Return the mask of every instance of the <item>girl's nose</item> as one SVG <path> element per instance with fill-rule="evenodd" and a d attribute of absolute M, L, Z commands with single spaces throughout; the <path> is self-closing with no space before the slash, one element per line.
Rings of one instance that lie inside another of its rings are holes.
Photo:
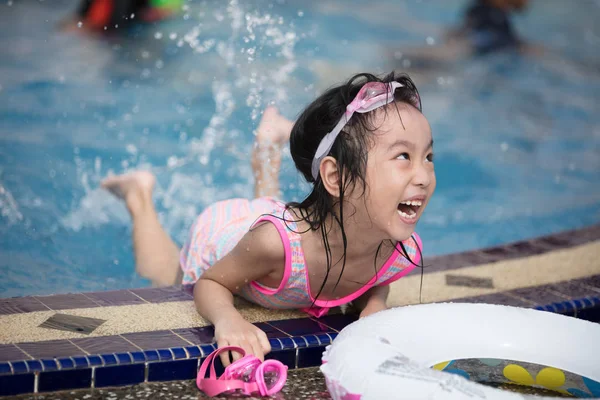
<path fill-rule="evenodd" d="M 427 187 L 431 184 L 433 177 L 434 172 L 432 166 L 428 165 L 420 164 L 415 167 L 413 179 L 413 183 L 418 186 Z"/>

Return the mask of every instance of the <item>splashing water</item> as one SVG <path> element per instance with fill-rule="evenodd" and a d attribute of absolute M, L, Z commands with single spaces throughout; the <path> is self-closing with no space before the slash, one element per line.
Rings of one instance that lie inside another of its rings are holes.
<path fill-rule="evenodd" d="M 73 11 L 73 2 L 58 0 L 51 2 L 18 2 L 0 6 L 0 45 L 6 51 L 0 62 L 0 177 L 0 296 L 138 287 L 150 284 L 135 275 L 130 237 L 132 224 L 124 204 L 98 186 L 104 177 L 137 169 L 151 170 L 157 177 L 154 199 L 162 226 L 181 245 L 194 218 L 213 201 L 253 195 L 253 178 L 249 160 L 256 125 L 265 106 L 274 103 L 290 120 L 321 91 L 359 71 L 385 72 L 401 66 L 393 58 L 407 46 L 427 46 L 440 44 L 443 28 L 455 23 L 461 11 L 456 3 L 440 1 L 433 7 L 415 1 L 384 0 L 373 4 L 350 0 L 294 4 L 281 0 L 268 4 L 258 1 L 186 2 L 179 17 L 102 40 L 81 35 L 57 33 L 55 26 Z M 461 251 L 588 225 L 600 221 L 600 112 L 600 78 L 595 68 L 584 68 L 578 60 L 583 53 L 598 63 L 600 6 L 589 1 L 576 8 L 558 0 L 546 0 L 543 5 L 533 1 L 530 12 L 516 20 L 518 32 L 564 55 L 561 63 L 503 55 L 462 61 L 454 68 L 426 75 L 414 74 L 435 139 L 438 189 L 418 227 L 427 255 Z M 300 200 L 309 188 L 295 172 L 287 148 L 283 156 L 281 181 L 284 200 Z"/>

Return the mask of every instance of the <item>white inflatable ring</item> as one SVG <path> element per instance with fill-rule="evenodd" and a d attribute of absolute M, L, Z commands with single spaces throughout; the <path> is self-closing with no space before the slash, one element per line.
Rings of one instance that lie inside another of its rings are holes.
<path fill-rule="evenodd" d="M 409 306 L 383 311 L 357 321 L 344 328 L 324 353 L 321 369 L 326 379 L 328 389 L 334 400 L 429 399 L 552 399 L 557 397 L 541 397 L 501 390 L 466 379 L 459 369 L 447 374 L 431 367 L 449 371 L 448 366 L 460 360 L 468 360 L 500 366 L 500 375 L 510 383 L 528 386 L 586 397 L 600 398 L 600 324 L 590 322 L 543 311 L 488 304 L 443 303 Z"/>

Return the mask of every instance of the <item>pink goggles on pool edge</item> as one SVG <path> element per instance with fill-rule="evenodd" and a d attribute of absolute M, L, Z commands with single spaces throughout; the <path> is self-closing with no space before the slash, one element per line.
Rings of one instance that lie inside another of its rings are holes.
<path fill-rule="evenodd" d="M 258 393 L 262 396 L 270 396 L 280 391 L 283 387 L 287 379 L 287 366 L 276 360 L 267 360 L 262 362 L 256 357 L 252 355 L 245 355 L 245 351 L 242 348 L 233 346 L 225 346 L 214 351 L 205 359 L 200 368 L 197 378 L 197 387 L 210 397 L 216 396 L 222 393 L 231 394 L 238 392 L 248 396 L 253 394 Z M 225 369 L 221 377 L 217 378 L 214 366 L 214 362 L 217 356 L 224 351 L 234 351 L 242 354 L 242 358 L 234 362 Z M 206 379 L 206 373 L 210 363 L 210 375 Z"/>
<path fill-rule="evenodd" d="M 405 86 L 398 82 L 394 81 L 389 83 L 377 82 L 369 82 L 364 84 L 352 102 L 347 106 L 344 114 L 331 132 L 324 136 L 318 147 L 312 162 L 311 172 L 315 181 L 319 175 L 320 162 L 329 152 L 335 140 L 339 134 L 355 112 L 362 113 L 366 113 L 388 104 L 394 101 L 394 93 L 397 88 Z"/>

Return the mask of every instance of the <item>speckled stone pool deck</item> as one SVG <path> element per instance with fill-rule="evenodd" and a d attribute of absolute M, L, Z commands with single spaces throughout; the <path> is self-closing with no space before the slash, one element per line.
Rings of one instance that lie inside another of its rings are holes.
<path fill-rule="evenodd" d="M 194 378 L 199 364 L 215 347 L 212 327 L 196 313 L 193 303 L 191 285 L 163 288 L 146 288 L 107 292 L 67 294 L 0 299 L 0 396 L 23 394 L 85 389 L 80 398 L 99 398 L 98 393 L 107 393 L 106 388 L 152 382 L 187 381 Z M 590 227 L 496 247 L 438 257 L 426 258 L 421 292 L 421 274 L 416 272 L 392 284 L 389 305 L 393 307 L 422 302 L 483 302 L 533 308 L 600 322 L 600 224 Z M 273 350 L 268 357 L 278 359 L 292 370 L 318 366 L 325 346 L 333 340 L 341 329 L 356 319 L 354 312 L 344 315 L 337 310 L 318 320 L 296 311 L 275 311 L 262 309 L 239 299 L 236 304 L 244 316 L 266 332 Z M 142 384 L 136 390 L 144 391 Z"/>

